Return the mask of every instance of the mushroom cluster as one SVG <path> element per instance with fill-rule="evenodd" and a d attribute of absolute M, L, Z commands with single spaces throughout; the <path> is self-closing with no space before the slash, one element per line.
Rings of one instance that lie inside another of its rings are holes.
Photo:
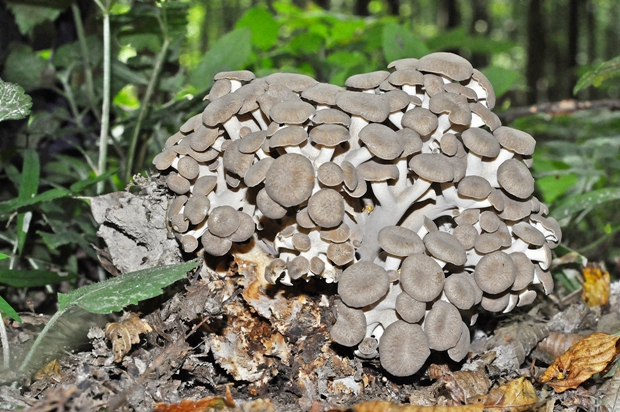
<path fill-rule="evenodd" d="M 503 125 L 493 112 L 496 97 L 488 79 L 463 58 L 451 53 L 434 53 L 419 59 L 403 59 L 389 63 L 388 70 L 350 76 L 345 88 L 319 82 L 303 74 L 277 73 L 258 79 L 249 70 L 217 73 L 206 109 L 183 124 L 154 159 L 155 167 L 166 174 L 167 187 L 177 195 L 168 210 L 168 219 L 185 253 L 195 252 L 201 244 L 208 255 L 224 256 L 234 243 L 252 239 L 275 255 L 264 274 L 269 283 L 286 283 L 315 276 L 338 284 L 337 320 L 330 333 L 335 342 L 355 349 L 356 355 L 363 358 L 379 357 L 383 367 L 394 376 L 411 376 L 423 366 L 431 350 L 444 351 L 456 362 L 466 357 L 470 342 L 469 326 L 474 323 L 479 309 L 503 313 L 532 302 L 537 295 L 533 285 L 541 284 L 546 294 L 554 288 L 549 269 L 552 249 L 559 244 L 562 232 L 545 205 L 533 196 L 534 182 L 529 169 L 536 141 L 528 134 Z M 263 229 L 268 221 L 279 224 L 279 233 Z"/>

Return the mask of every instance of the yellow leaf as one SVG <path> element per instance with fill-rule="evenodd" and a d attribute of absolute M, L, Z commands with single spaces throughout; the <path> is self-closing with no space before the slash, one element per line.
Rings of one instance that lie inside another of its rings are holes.
<path fill-rule="evenodd" d="M 581 270 L 584 277 L 583 291 L 582 296 L 583 301 L 590 307 L 595 306 L 604 305 L 608 302 L 610 295 L 610 276 L 603 265 L 600 265 L 596 263 L 590 263 Z"/>

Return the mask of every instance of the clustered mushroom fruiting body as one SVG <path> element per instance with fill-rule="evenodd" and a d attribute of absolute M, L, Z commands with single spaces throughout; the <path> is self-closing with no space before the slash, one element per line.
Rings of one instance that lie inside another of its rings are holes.
<path fill-rule="evenodd" d="M 154 158 L 156 168 L 167 173 L 167 187 L 177 195 L 169 209 L 169 221 L 185 252 L 195 252 L 201 243 L 207 253 L 218 257 L 226 254 L 234 242 L 244 242 L 252 237 L 276 256 L 263 274 L 269 282 L 290 285 L 293 280 L 315 276 L 338 283 L 338 318 L 330 333 L 335 342 L 355 349 L 360 358 L 380 357 L 381 364 L 391 375 L 410 376 L 421 368 L 432 350 L 445 351 L 456 362 L 466 357 L 470 341 L 469 325 L 474 324 L 479 306 L 490 312 L 505 312 L 532 302 L 537 295 L 531 285 L 542 284 L 545 293 L 551 292 L 554 283 L 548 271 L 552 249 L 560 243 L 561 230 L 544 205 L 534 195 L 534 181 L 530 172 L 535 141 L 529 134 L 504 126 L 493 112 L 496 97 L 488 79 L 465 59 L 450 53 L 434 53 L 419 59 L 404 59 L 389 63 L 389 70 L 351 76 L 344 88 L 319 82 L 301 74 L 277 73 L 259 79 L 247 71 L 217 73 L 205 112 L 189 119 L 166 143 L 165 150 Z M 270 240 L 261 231 L 266 219 L 281 222 L 281 230 Z"/>

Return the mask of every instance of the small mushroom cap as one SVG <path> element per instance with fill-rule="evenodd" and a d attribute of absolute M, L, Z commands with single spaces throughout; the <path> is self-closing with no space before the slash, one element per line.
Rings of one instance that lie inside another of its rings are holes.
<path fill-rule="evenodd" d="M 383 95 L 377 95 L 363 92 L 343 91 L 336 96 L 336 105 L 341 109 L 350 114 L 359 116 L 370 122 L 374 122 L 381 123 L 387 118 L 390 112 L 390 104 L 388 98 Z"/>
<path fill-rule="evenodd" d="M 200 117 L 201 119 L 201 115 L 196 115 L 186 120 L 184 124 L 180 126 L 179 131 L 183 133 L 184 134 L 188 134 L 192 132 L 201 122 Z"/>
<path fill-rule="evenodd" d="M 222 159 L 225 170 L 235 174 L 241 178 L 245 176 L 247 170 L 251 167 L 254 160 L 254 153 L 248 154 L 240 152 L 237 145 L 239 141 L 237 140 L 227 145 Z"/>
<path fill-rule="evenodd" d="M 502 293 L 504 294 L 492 295 L 485 294 L 482 299 L 480 304 L 482 308 L 490 312 L 494 312 L 495 313 L 504 311 L 507 307 L 510 301 L 510 293 Z"/>
<path fill-rule="evenodd" d="M 461 335 L 462 330 L 461 325 L 462 321 L 460 313 L 456 307 L 450 303 L 438 299 L 433 305 L 431 309 L 426 316 L 424 322 L 424 331 L 428 337 L 429 345 L 430 349 L 441 351 L 445 351 L 451 348 L 455 347 Z"/>
<path fill-rule="evenodd" d="M 342 266 L 354 260 L 355 255 L 355 250 L 351 244 L 347 243 L 331 243 L 328 247 L 327 251 L 327 255 L 330 260 L 337 266 Z"/>
<path fill-rule="evenodd" d="M 326 124 L 339 124 L 347 127 L 351 124 L 351 119 L 349 115 L 342 111 L 337 109 L 330 108 L 318 110 L 312 120 L 315 125 Z"/>
<path fill-rule="evenodd" d="M 240 110 L 243 104 L 243 99 L 234 94 L 227 94 L 211 102 L 204 110 L 202 116 L 202 121 L 206 126 L 213 127 L 224 123 L 228 120 Z"/>
<path fill-rule="evenodd" d="M 254 234 L 255 228 L 255 224 L 251 216 L 244 212 L 239 211 L 238 214 L 240 223 L 238 228 L 233 234 L 228 237 L 232 242 L 238 242 L 236 243 L 244 242 L 250 238 Z"/>
<path fill-rule="evenodd" d="M 445 276 L 439 264 L 429 256 L 421 254 L 412 254 L 405 259 L 402 264 L 400 277 L 401 285 L 404 291 L 417 300 L 423 302 L 430 302 L 440 295 L 444 285 Z"/>
<path fill-rule="evenodd" d="M 390 112 L 395 112 L 404 109 L 412 102 L 411 97 L 409 94 L 399 89 L 395 89 L 384 94 L 388 97 L 390 104 Z"/>
<path fill-rule="evenodd" d="M 267 136 L 267 132 L 262 130 L 258 130 L 260 131 L 252 132 L 246 135 L 239 141 L 237 145 L 240 152 L 245 154 L 249 154 L 254 153 L 260 149 Z"/>
<path fill-rule="evenodd" d="M 399 137 L 403 142 L 404 148 L 403 152 L 401 156 L 406 157 L 412 154 L 422 151 L 423 143 L 418 133 L 412 129 L 406 127 L 396 132 Z"/>
<path fill-rule="evenodd" d="M 205 196 L 201 195 L 192 195 L 189 199 L 185 205 L 183 214 L 185 218 L 189 220 L 192 225 L 197 225 L 205 220 L 210 207 L 210 203 L 209 199 Z"/>
<path fill-rule="evenodd" d="M 307 158 L 299 154 L 287 153 L 277 158 L 272 164 L 267 172 L 265 180 L 265 188 L 270 198 L 284 207 L 289 207 L 299 205 L 308 199 L 312 193 L 314 183 L 315 171 L 311 161 Z"/>
<path fill-rule="evenodd" d="M 420 72 L 414 69 L 407 69 L 403 70 L 398 70 L 394 72 L 389 76 L 388 81 L 392 84 L 396 86 L 400 86 L 407 85 L 411 86 L 420 85 L 420 86 L 424 84 L 424 75 Z"/>
<path fill-rule="evenodd" d="M 561 229 L 556 219 L 552 217 L 545 217 L 540 214 L 530 214 L 530 220 L 535 224 L 540 224 L 544 228 L 552 232 L 554 236 L 550 236 L 547 240 L 549 247 L 553 249 L 558 246 L 562 239 L 562 234 Z"/>
<path fill-rule="evenodd" d="M 238 229 L 240 222 L 238 213 L 232 206 L 218 206 L 212 210 L 207 221 L 209 231 L 216 236 L 221 237 L 226 237 L 231 235 Z"/>
<path fill-rule="evenodd" d="M 308 140 L 308 133 L 303 127 L 299 126 L 287 126 L 289 127 L 284 127 L 275 132 L 269 139 L 269 147 L 273 148 L 291 146 L 297 146 Z"/>
<path fill-rule="evenodd" d="M 521 201 L 513 198 L 505 194 L 502 190 L 498 190 L 498 194 L 499 193 L 503 199 L 504 207 L 502 211 L 498 216 L 502 219 L 506 221 L 517 221 L 525 218 L 530 215 L 531 211 L 531 205 L 529 200 Z"/>
<path fill-rule="evenodd" d="M 389 291 L 389 278 L 385 269 L 378 265 L 370 262 L 360 261 L 348 267 L 343 272 L 338 283 L 338 292 L 343 302 L 348 306 L 356 308 L 361 308 L 376 302 L 382 298 Z"/>
<path fill-rule="evenodd" d="M 427 233 L 423 240 L 427 250 L 434 257 L 445 262 L 458 266 L 464 265 L 467 259 L 465 248 L 454 236 L 446 232 L 440 231 Z"/>
<path fill-rule="evenodd" d="M 526 199 L 531 196 L 534 190 L 534 179 L 526 165 L 523 162 L 513 158 L 505 161 L 498 167 L 497 176 L 498 181 L 501 187 L 509 193 L 521 199 Z"/>
<path fill-rule="evenodd" d="M 342 168 L 337 164 L 333 162 L 325 162 L 318 167 L 317 172 L 317 177 L 320 183 L 324 184 L 323 185 L 331 187 L 340 185 L 344 180 L 344 174 Z"/>
<path fill-rule="evenodd" d="M 202 195 L 206 196 L 216 187 L 217 183 L 217 176 L 212 176 L 206 175 L 198 178 L 194 184 L 193 191 L 193 195 Z"/>
<path fill-rule="evenodd" d="M 477 128 L 470 128 L 462 132 L 462 136 L 463 144 L 468 148 L 470 152 L 474 153 L 482 157 L 487 157 L 494 158 L 500 153 L 500 145 L 496 138 L 490 133 L 483 129 Z"/>
<path fill-rule="evenodd" d="M 190 235 L 183 235 L 179 237 L 176 237 L 178 238 L 182 246 L 185 253 L 191 253 L 195 251 L 198 247 L 198 241 L 194 236 Z"/>
<path fill-rule="evenodd" d="M 392 68 L 393 68 L 398 71 L 412 69 L 416 69 L 419 61 L 419 59 L 413 58 L 405 58 L 401 59 L 398 59 L 393 61 L 389 63 L 387 67 L 391 69 Z"/>
<path fill-rule="evenodd" d="M 468 87 L 462 85 L 458 83 L 448 83 L 444 85 L 445 91 L 451 93 L 462 95 L 468 100 L 474 101 L 474 102 L 478 100 L 478 96 L 474 90 Z"/>
<path fill-rule="evenodd" d="M 380 182 L 398 178 L 400 174 L 397 166 L 392 163 L 385 164 L 376 162 L 372 160 L 370 160 L 363 163 L 357 167 L 357 171 L 358 177 L 366 181 L 375 182 Z"/>
<path fill-rule="evenodd" d="M 186 137 L 189 141 L 190 147 L 195 151 L 199 152 L 203 152 L 213 145 L 216 140 L 218 136 L 218 128 L 207 127 L 201 123 L 195 128 L 194 133 Z"/>
<path fill-rule="evenodd" d="M 169 205 L 167 212 L 167 218 L 169 219 L 173 216 L 181 212 L 182 209 L 188 200 L 188 197 L 184 195 L 180 195 L 182 196 L 177 196 L 173 199 Z"/>
<path fill-rule="evenodd" d="M 177 153 L 173 150 L 168 148 L 163 151 L 155 156 L 152 163 L 154 164 L 157 169 L 163 171 L 170 167 L 177 156 Z"/>
<path fill-rule="evenodd" d="M 197 177 L 199 172 L 199 166 L 197 162 L 192 158 L 188 156 L 184 156 L 180 158 L 177 164 L 177 169 L 180 175 L 189 180 L 191 180 Z"/>
<path fill-rule="evenodd" d="M 315 107 L 308 103 L 301 100 L 297 100 L 295 101 L 284 101 L 276 104 L 271 107 L 269 114 L 272 120 L 277 123 L 284 124 L 302 124 L 310 117 L 314 115 L 316 110 Z"/>
<path fill-rule="evenodd" d="M 448 133 L 442 136 L 440 140 L 440 148 L 443 154 L 449 156 L 454 156 L 458 153 L 460 143 L 454 134 Z"/>
<path fill-rule="evenodd" d="M 336 106 L 336 96 L 345 89 L 335 85 L 324 83 L 318 83 L 303 90 L 301 94 L 301 97 L 319 104 L 332 106 Z"/>
<path fill-rule="evenodd" d="M 403 142 L 393 130 L 384 125 L 376 123 L 371 123 L 360 130 L 358 137 L 366 146 L 371 153 L 381 159 L 388 160 L 392 160 L 400 156 L 404 148 Z"/>
<path fill-rule="evenodd" d="M 184 215 L 180 213 L 175 215 L 170 218 L 170 223 L 173 230 L 180 233 L 183 233 L 187 231 L 189 227 L 189 221 L 183 216 Z"/>
<path fill-rule="evenodd" d="M 532 245 L 537 246 L 543 246 L 546 242 L 545 235 L 537 229 L 526 222 L 521 221 L 523 222 L 519 222 L 513 226 L 513 233 L 525 242 Z"/>
<path fill-rule="evenodd" d="M 466 223 L 462 223 L 457 226 L 453 231 L 453 235 L 463 246 L 467 250 L 468 250 L 474 247 L 476 239 L 479 235 L 478 231 L 473 225 Z"/>
<path fill-rule="evenodd" d="M 456 345 L 452 348 L 447 351 L 448 354 L 451 359 L 456 362 L 459 362 L 464 359 L 467 355 L 469 351 L 470 345 L 470 334 L 469 329 L 465 323 L 461 322 L 462 327 L 461 335 Z"/>
<path fill-rule="evenodd" d="M 238 70 L 234 71 L 225 71 L 215 74 L 214 80 L 218 80 L 225 79 L 241 81 L 241 82 L 254 80 L 255 76 L 253 72 L 246 70 Z"/>
<path fill-rule="evenodd" d="M 511 288 L 516 278 L 516 268 L 513 261 L 508 254 L 501 251 L 496 251 L 482 257 L 476 266 L 474 273 L 475 280 L 479 287 L 485 292 L 489 294 L 499 294 Z"/>
<path fill-rule="evenodd" d="M 457 189 L 459 196 L 463 196 L 475 199 L 485 199 L 491 194 L 492 188 L 489 182 L 485 178 L 478 176 L 474 175 L 470 175 L 462 178 L 458 184 Z"/>
<path fill-rule="evenodd" d="M 527 133 L 510 127 L 502 126 L 496 129 L 493 134 L 501 145 L 503 147 L 516 153 L 523 155 L 532 155 L 534 151 L 536 143 L 535 139 Z"/>
<path fill-rule="evenodd" d="M 379 342 L 373 337 L 365 337 L 359 345 L 356 352 L 356 356 L 365 359 L 375 359 L 378 355 L 378 348 Z"/>
<path fill-rule="evenodd" d="M 379 243 L 386 252 L 392 255 L 400 257 L 405 257 L 414 254 L 420 254 L 424 252 L 425 248 L 421 238 L 417 234 L 417 233 L 407 228 L 400 226 L 387 226 L 379 231 L 378 238 Z"/>
<path fill-rule="evenodd" d="M 328 229 L 324 229 L 320 231 L 320 235 L 321 239 L 335 243 L 340 243 L 344 242 L 348 240 L 351 233 L 349 226 L 344 222 L 334 228 Z"/>
<path fill-rule="evenodd" d="M 426 311 L 426 303 L 417 300 L 412 297 L 406 292 L 402 292 L 397 296 L 395 304 L 395 308 L 397 312 L 403 320 L 409 323 L 416 323 L 420 321 L 425 315 Z"/>
<path fill-rule="evenodd" d="M 536 278 L 540 281 L 543 286 L 544 291 L 546 295 L 552 293 L 554 288 L 554 282 L 553 277 L 549 271 L 543 270 L 539 265 L 535 265 L 535 274 Z"/>
<path fill-rule="evenodd" d="M 312 243 L 310 238 L 307 234 L 303 233 L 295 233 L 292 237 L 292 243 L 296 250 L 304 252 L 310 250 Z"/>
<path fill-rule="evenodd" d="M 480 84 L 480 85 L 486 92 L 486 102 L 489 110 L 492 110 L 495 106 L 496 100 L 496 96 L 492 84 L 484 74 L 478 70 L 474 68 L 473 70 L 472 79 Z M 479 96 L 480 99 L 483 96 Z"/>
<path fill-rule="evenodd" d="M 480 214 L 480 209 L 467 209 L 462 211 L 461 211 L 459 215 L 455 217 L 455 222 L 460 225 L 463 224 L 469 224 L 473 225 L 478 222 Z"/>
<path fill-rule="evenodd" d="M 349 129 L 339 124 L 322 124 L 311 129 L 309 133 L 310 142 L 328 147 L 333 147 L 350 139 Z"/>
<path fill-rule="evenodd" d="M 404 114 L 401 120 L 401 126 L 411 128 L 422 136 L 430 135 L 438 126 L 438 119 L 432 112 L 427 109 L 420 107 L 415 107 Z"/>
<path fill-rule="evenodd" d="M 274 258 L 265 268 L 264 275 L 264 279 L 270 284 L 274 285 L 281 274 L 285 270 L 286 266 L 286 262 L 280 258 Z"/>
<path fill-rule="evenodd" d="M 231 93 L 232 87 L 232 82 L 228 79 L 221 79 L 215 81 L 208 94 L 204 99 L 214 100 L 219 98 L 227 94 Z"/>
<path fill-rule="evenodd" d="M 486 210 L 480 214 L 479 222 L 481 229 L 488 233 L 492 233 L 496 232 L 499 228 L 501 220 L 499 218 L 496 213 L 489 210 Z"/>
<path fill-rule="evenodd" d="M 409 163 L 409 167 L 421 178 L 433 182 L 443 183 L 452 181 L 454 178 L 454 168 L 446 156 L 438 153 L 421 153 L 412 157 Z"/>
<path fill-rule="evenodd" d="M 463 125 L 469 125 L 472 119 L 471 112 L 466 97 L 462 95 L 452 93 L 442 92 L 431 97 L 429 107 L 430 111 L 436 114 L 449 113 L 448 119 L 452 124 Z"/>
<path fill-rule="evenodd" d="M 176 193 L 180 195 L 187 193 L 190 189 L 191 186 L 189 181 L 183 177 L 176 173 L 170 173 L 166 179 L 166 184 L 169 189 Z"/>
<path fill-rule="evenodd" d="M 444 82 L 442 77 L 431 74 L 424 74 L 424 88 L 427 95 L 431 97 L 445 92 L 444 86 Z"/>
<path fill-rule="evenodd" d="M 519 291 L 525 288 L 533 282 L 535 273 L 535 267 L 534 265 L 526 254 L 522 252 L 514 252 L 509 255 L 513 261 L 516 269 L 516 277 L 514 282 L 512 286 L 512 291 Z"/>
<path fill-rule="evenodd" d="M 498 116 L 482 104 L 478 102 L 476 103 L 470 103 L 470 108 L 473 114 L 475 114 L 481 118 L 484 123 L 492 132 L 501 126 L 501 122 Z"/>
<path fill-rule="evenodd" d="M 443 75 L 455 81 L 463 81 L 469 79 L 473 73 L 473 68 L 470 62 L 456 54 L 444 52 L 439 52 L 435 53 L 432 53 L 421 58 L 417 65 L 418 69 L 422 72 L 428 72 Z"/>
<path fill-rule="evenodd" d="M 311 196 L 308 202 L 308 212 L 313 221 L 323 228 L 330 228 L 338 226 L 342 221 L 345 212 L 344 201 L 340 193 L 333 189 L 329 188 L 325 188 L 319 190 Z"/>
<path fill-rule="evenodd" d="M 345 86 L 356 89 L 374 89 L 390 76 L 390 72 L 386 71 L 376 71 L 368 73 L 358 74 L 349 77 L 345 82 Z"/>
<path fill-rule="evenodd" d="M 269 196 L 265 188 L 262 188 L 258 193 L 256 197 L 256 204 L 258 208 L 267 218 L 274 219 L 279 219 L 285 216 L 288 210 L 277 202 L 276 202 Z"/>
<path fill-rule="evenodd" d="M 318 275 L 320 275 L 323 271 L 325 267 L 325 263 L 319 258 L 315 256 L 311 258 L 310 263 L 310 270 L 313 274 Z"/>
<path fill-rule="evenodd" d="M 232 241 L 227 238 L 221 238 L 212 234 L 210 231 L 206 231 L 201 238 L 201 242 L 206 252 L 213 256 L 222 256 L 226 254 L 230 249 L 232 245 Z"/>
<path fill-rule="evenodd" d="M 361 342 L 365 336 L 367 324 L 365 315 L 362 310 L 349 307 L 342 302 L 337 302 L 337 308 L 338 314 L 336 323 L 331 328 L 330 333 L 332 340 L 337 343 L 349 347 L 354 346 Z"/>
<path fill-rule="evenodd" d="M 281 85 L 288 88 L 294 92 L 301 92 L 319 83 L 311 77 L 306 75 L 294 73 L 274 73 L 264 77 L 264 80 L 271 86 L 275 84 Z"/>
<path fill-rule="evenodd" d="M 309 215 L 306 207 L 298 211 L 296 215 L 296 221 L 299 226 L 306 229 L 311 229 L 316 227 L 317 226 L 315 222 L 311 219 Z"/>
<path fill-rule="evenodd" d="M 263 182 L 269 169 L 271 165 L 274 161 L 274 159 L 270 157 L 265 157 L 252 165 L 247 171 L 244 177 L 245 184 L 249 187 L 254 187 L 258 185 Z"/>
<path fill-rule="evenodd" d="M 423 366 L 430 354 L 428 339 L 420 325 L 412 324 L 399 320 L 387 326 L 381 337 L 379 347 L 381 365 L 390 374 L 401 377 L 413 375 Z"/>
<path fill-rule="evenodd" d="M 496 233 L 483 233 L 479 235 L 476 239 L 474 246 L 476 251 L 482 254 L 487 254 L 498 250 L 502 247 L 503 243 L 502 237 L 499 233 L 495 232 Z"/>
<path fill-rule="evenodd" d="M 468 277 L 465 273 L 454 273 L 446 278 L 444 286 L 444 292 L 448 300 L 457 308 L 463 310 L 468 310 L 475 305 L 475 291 Z"/>
<path fill-rule="evenodd" d="M 346 188 L 352 191 L 355 190 L 359 180 L 355 166 L 351 163 L 347 161 L 343 161 L 340 165 L 343 171 L 344 177 L 344 181 Z"/>
<path fill-rule="evenodd" d="M 297 256 L 291 260 L 287 261 L 287 270 L 292 279 L 298 279 L 309 272 L 310 262 L 305 257 L 301 256 Z"/>

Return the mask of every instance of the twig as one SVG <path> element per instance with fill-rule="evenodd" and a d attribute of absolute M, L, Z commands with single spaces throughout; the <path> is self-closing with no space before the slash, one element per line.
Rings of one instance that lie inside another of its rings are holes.
<path fill-rule="evenodd" d="M 607 99 L 591 101 L 579 101 L 572 99 L 566 99 L 558 102 L 543 103 L 527 107 L 520 107 L 508 110 L 502 113 L 497 113 L 502 123 L 509 123 L 519 118 L 541 113 L 548 114 L 552 116 L 557 116 L 571 114 L 576 111 L 606 108 L 613 110 L 620 110 L 620 99 Z"/>
<path fill-rule="evenodd" d="M 104 7 L 100 0 L 95 0 L 102 11 L 103 15 L 103 97 L 101 119 L 101 126 L 99 150 L 98 169 L 99 175 L 106 173 L 108 136 L 109 129 L 110 105 L 111 66 L 110 27 L 110 17 L 108 7 Z M 97 195 L 103 192 L 105 181 L 97 182 Z"/>

